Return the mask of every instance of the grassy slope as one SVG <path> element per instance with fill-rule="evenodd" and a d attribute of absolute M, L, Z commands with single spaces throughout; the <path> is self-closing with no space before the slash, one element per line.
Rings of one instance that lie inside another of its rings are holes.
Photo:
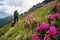
<path fill-rule="evenodd" d="M 4 26 L 5 27 L 0 28 L 0 36 L 4 35 L 9 29 L 11 25 L 11 23 L 8 24 Z"/>
<path fill-rule="evenodd" d="M 20 39 L 22 40 L 23 37 L 23 40 L 27 40 L 25 39 L 30 38 L 31 34 L 35 32 L 31 32 L 33 31 L 30 29 L 28 29 L 24 28 L 24 21 L 26 20 L 25 16 L 23 20 L 23 18 L 20 18 L 18 23 L 14 26 L 14 29 L 8 34 L 10 35 L 8 35 L 2 39 L 5 40 L 16 40 L 14 38 L 19 34 L 21 38 Z M 37 18 L 40 22 L 40 23 L 44 21 L 47 22 L 47 16 L 50 12 L 52 10 L 52 6 L 55 4 L 52 4 L 57 2 L 54 1 L 52 2 L 47 4 L 40 8 L 39 8 L 29 14 L 33 14 L 33 18 Z M 0 29 L 0 34 L 6 33 L 9 29 L 11 27 L 9 23 L 8 25 L 7 25 Z M 58 29 L 58 32 L 60 32 L 60 29 Z"/>

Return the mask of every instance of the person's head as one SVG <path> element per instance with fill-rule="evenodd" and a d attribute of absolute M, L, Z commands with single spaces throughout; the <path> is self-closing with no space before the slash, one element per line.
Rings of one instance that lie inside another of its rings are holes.
<path fill-rule="evenodd" d="M 14 15 L 17 11 L 16 9 L 14 12 Z"/>
<path fill-rule="evenodd" d="M 16 12 L 17 12 L 17 10 L 13 11 Z"/>

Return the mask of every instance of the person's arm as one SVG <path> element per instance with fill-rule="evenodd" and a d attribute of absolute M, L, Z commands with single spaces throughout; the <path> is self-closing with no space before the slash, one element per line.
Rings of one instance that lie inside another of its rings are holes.
<path fill-rule="evenodd" d="M 19 16 L 18 10 L 16 13 L 17 16 Z"/>

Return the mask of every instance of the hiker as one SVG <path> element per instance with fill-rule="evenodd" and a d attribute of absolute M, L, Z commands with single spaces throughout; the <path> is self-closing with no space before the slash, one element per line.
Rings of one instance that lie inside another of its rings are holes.
<path fill-rule="evenodd" d="M 18 11 L 16 9 L 14 12 L 14 25 L 17 21 L 18 23 Z"/>
<path fill-rule="evenodd" d="M 16 23 L 17 21 L 18 23 L 18 11 L 16 9 L 14 12 L 14 24 L 13 22 L 11 26 L 12 26 L 13 28 Z"/>

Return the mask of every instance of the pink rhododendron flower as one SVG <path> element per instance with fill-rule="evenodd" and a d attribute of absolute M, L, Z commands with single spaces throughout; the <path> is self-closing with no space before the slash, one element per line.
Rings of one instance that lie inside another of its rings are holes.
<path fill-rule="evenodd" d="M 48 18 L 50 21 L 53 20 L 53 16 L 52 15 L 48 15 Z"/>
<path fill-rule="evenodd" d="M 53 40 L 49 37 L 46 37 L 46 36 L 42 39 L 45 40 Z"/>
<path fill-rule="evenodd" d="M 34 18 L 33 21 L 35 23 L 39 22 L 38 21 L 38 20 Z"/>
<path fill-rule="evenodd" d="M 55 26 L 51 26 L 48 31 L 48 34 L 55 36 L 56 36 L 57 32 Z"/>
<path fill-rule="evenodd" d="M 28 18 L 32 18 L 32 15 L 29 15 Z"/>
<path fill-rule="evenodd" d="M 57 11 L 60 11 L 60 4 L 58 4 L 57 7 Z"/>
<path fill-rule="evenodd" d="M 27 26 L 31 25 L 30 24 L 30 21 L 26 21 L 25 24 Z"/>
<path fill-rule="evenodd" d="M 49 26 L 50 25 L 44 22 L 40 25 L 40 29 L 43 30 L 47 29 Z"/>
<path fill-rule="evenodd" d="M 40 28 L 39 26 L 34 29 L 37 33 L 40 29 Z"/>
<path fill-rule="evenodd" d="M 32 40 L 38 40 L 39 37 L 37 36 L 39 35 L 33 34 L 32 35 Z"/>
<path fill-rule="evenodd" d="M 54 15 L 55 18 L 59 18 L 59 14 L 57 13 L 55 14 Z"/>

